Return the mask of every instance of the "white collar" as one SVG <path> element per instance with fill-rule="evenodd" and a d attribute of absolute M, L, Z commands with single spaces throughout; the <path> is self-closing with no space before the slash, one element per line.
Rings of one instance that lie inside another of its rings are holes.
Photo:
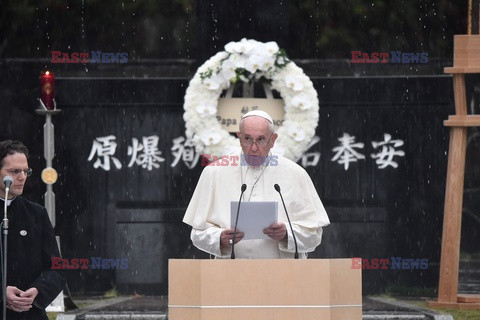
<path fill-rule="evenodd" d="M 11 206 L 10 205 L 13 200 L 15 200 L 16 197 L 12 198 L 14 199 L 7 199 L 6 204 L 7 202 L 7 206 Z M 5 203 L 5 199 L 1 198 L 0 199 L 3 200 Z"/>

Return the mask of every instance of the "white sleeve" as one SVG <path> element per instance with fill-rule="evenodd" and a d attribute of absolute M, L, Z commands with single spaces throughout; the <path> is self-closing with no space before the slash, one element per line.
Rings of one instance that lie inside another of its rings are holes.
<path fill-rule="evenodd" d="M 314 229 L 306 228 L 293 224 L 292 225 L 293 229 L 295 233 L 299 253 L 304 253 L 313 252 L 317 246 L 321 243 L 323 231 L 322 226 Z M 287 242 L 283 241 L 279 242 L 279 250 L 287 252 L 295 252 L 295 243 L 288 222 L 286 225 L 288 238 Z"/>
<path fill-rule="evenodd" d="M 226 258 L 230 256 L 230 248 L 221 250 L 220 245 L 220 235 L 223 229 L 216 227 L 211 227 L 203 230 L 192 228 L 191 235 L 191 239 L 193 244 L 199 249 L 206 252 L 216 256 L 217 257 Z"/>

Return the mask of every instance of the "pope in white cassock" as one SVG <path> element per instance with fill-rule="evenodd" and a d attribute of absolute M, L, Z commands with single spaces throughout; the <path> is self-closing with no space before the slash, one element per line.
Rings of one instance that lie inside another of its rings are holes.
<path fill-rule="evenodd" d="M 294 258 L 295 244 L 279 194 L 274 187 L 275 183 L 280 186 L 297 241 L 299 257 L 306 258 L 308 252 L 312 252 L 322 241 L 322 227 L 327 226 L 330 222 L 323 205 L 308 174 L 301 166 L 286 158 L 271 154 L 271 150 L 278 135 L 274 131 L 273 120 L 266 112 L 255 110 L 244 115 L 241 120 L 238 135 L 242 149 L 242 154 L 236 155 L 239 161 L 229 161 L 228 165 L 216 165 L 212 163 L 203 170 L 182 222 L 192 225 L 191 240 L 196 247 L 219 258 L 230 258 L 232 242 L 235 241 L 235 258 L 262 258 L 266 259 L 283 258 Z M 278 201 L 278 221 L 263 230 L 269 239 L 255 239 L 243 240 L 244 234 L 238 228 L 235 238 L 230 219 L 230 201 L 238 201 L 243 183 L 247 185 L 242 201 Z"/>

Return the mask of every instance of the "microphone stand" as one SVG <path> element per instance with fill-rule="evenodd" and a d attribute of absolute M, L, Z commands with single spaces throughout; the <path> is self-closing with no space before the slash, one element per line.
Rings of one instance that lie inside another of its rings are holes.
<path fill-rule="evenodd" d="M 242 184 L 241 189 L 241 193 L 238 204 L 236 216 L 236 219 L 234 227 L 234 235 L 231 248 L 231 259 L 235 259 L 234 244 L 235 246 L 236 234 L 237 226 L 239 215 L 240 208 L 242 196 L 246 189 L 246 184 Z"/>
<path fill-rule="evenodd" d="M 3 294 L 2 309 L 3 319 L 6 319 L 6 303 L 7 297 L 6 293 L 7 283 L 7 245 L 8 227 L 7 204 L 8 199 L 9 187 L 5 188 L 4 211 L 4 218 L 2 224 L 3 243 L 2 276 L 2 296 Z"/>
<path fill-rule="evenodd" d="M 274 187 L 275 189 L 279 194 L 281 198 L 284 209 L 287 217 L 288 221 L 292 234 L 295 246 L 294 260 L 299 258 L 298 247 L 296 238 L 289 216 L 284 200 L 281 192 L 280 187 L 278 184 L 275 184 Z"/>

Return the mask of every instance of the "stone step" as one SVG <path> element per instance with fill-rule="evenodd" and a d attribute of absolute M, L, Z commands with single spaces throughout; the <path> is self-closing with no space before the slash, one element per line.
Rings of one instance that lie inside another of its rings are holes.
<path fill-rule="evenodd" d="M 391 298 L 372 296 L 372 297 L 363 297 L 363 311 L 362 320 L 407 320 L 454 320 L 451 315 L 443 313 L 441 310 L 435 311 L 418 306 L 412 303 L 415 302 L 422 301 L 422 298 L 402 300 Z"/>
<path fill-rule="evenodd" d="M 137 313 L 129 312 L 112 312 L 110 313 L 92 314 L 86 315 L 84 319 L 89 320 L 164 320 L 168 319 L 166 314 L 162 313 L 151 313 L 135 312 Z"/>
<path fill-rule="evenodd" d="M 80 318 L 70 318 L 76 320 L 80 319 L 93 320 L 167 320 L 168 318 L 166 314 L 162 313 L 145 313 L 140 311 L 138 312 L 105 312 L 89 314 L 84 315 L 84 317 Z M 378 312 L 370 312 L 362 315 L 362 320 L 428 320 L 433 319 L 425 315 L 414 312 L 396 312 L 380 311 Z M 68 318 L 62 317 L 63 320 Z"/>
<path fill-rule="evenodd" d="M 168 298 L 164 296 L 160 297 L 127 297 L 111 299 L 107 301 L 98 303 L 89 307 L 71 311 L 58 315 L 56 320 L 159 320 L 167 320 L 168 316 L 167 312 L 168 308 L 167 304 Z M 362 320 L 454 320 L 451 316 L 419 307 L 407 302 L 390 298 L 376 297 L 363 297 Z"/>
<path fill-rule="evenodd" d="M 167 320 L 168 318 L 166 314 L 142 313 L 140 312 L 136 313 L 132 313 L 110 312 L 112 313 L 107 313 L 89 314 L 85 315 L 84 319 L 89 320 Z M 429 317 L 425 315 L 416 313 L 396 312 L 375 312 L 375 313 L 362 314 L 362 320 L 429 320 L 434 318 Z M 81 318 L 71 318 L 76 320 Z"/>
<path fill-rule="evenodd" d="M 383 311 L 385 312 L 375 312 L 367 314 L 363 314 L 362 316 L 362 320 L 424 320 L 431 319 L 426 316 L 426 315 L 423 314 L 419 314 L 415 312 L 411 313 L 403 312 L 387 312 Z"/>
<path fill-rule="evenodd" d="M 458 293 L 476 294 L 480 294 L 480 260 L 472 259 L 467 260 L 460 260 L 459 266 L 458 287 Z"/>

